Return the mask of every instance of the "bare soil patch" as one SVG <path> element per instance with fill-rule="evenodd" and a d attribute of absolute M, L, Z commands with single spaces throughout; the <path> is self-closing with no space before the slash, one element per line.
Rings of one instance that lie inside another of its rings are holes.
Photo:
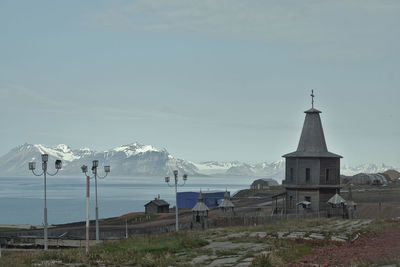
<path fill-rule="evenodd" d="M 380 262 L 400 260 L 400 226 L 389 227 L 378 232 L 374 232 L 363 235 L 355 241 L 351 243 L 336 244 L 323 247 L 317 247 L 313 249 L 313 253 L 305 256 L 298 260 L 290 264 L 290 266 L 313 266 L 317 265 L 334 266 L 351 266 L 356 263 L 369 262 Z"/>

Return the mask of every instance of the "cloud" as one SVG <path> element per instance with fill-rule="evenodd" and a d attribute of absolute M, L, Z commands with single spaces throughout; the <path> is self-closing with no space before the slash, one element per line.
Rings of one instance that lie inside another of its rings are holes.
<path fill-rule="evenodd" d="M 159 0 L 138 0 L 134 2 L 113 2 L 112 6 L 96 14 L 89 16 L 90 25 L 118 31 L 125 31 L 163 33 L 192 34 L 217 37 L 260 41 L 270 43 L 286 44 L 300 46 L 311 50 L 304 53 L 309 54 L 313 52 L 329 58 L 340 57 L 352 57 L 359 58 L 358 54 L 365 56 L 377 53 L 384 53 L 388 46 L 394 47 L 399 45 L 399 20 L 400 1 L 388 0 L 379 1 L 371 0 L 322 1 L 316 0 L 294 1 L 252 1 L 230 0 L 171 0 L 167 1 Z"/>
<path fill-rule="evenodd" d="M 4 112 L 26 111 L 38 113 L 54 113 L 71 116 L 80 117 L 84 114 L 89 117 L 96 117 L 100 116 L 105 119 L 123 121 L 131 121 L 157 119 L 180 120 L 188 120 L 189 118 L 171 106 L 165 106 L 157 107 L 148 105 L 144 105 L 135 107 L 130 105 L 122 105 L 117 102 L 105 104 L 99 104 L 95 101 L 89 101 L 86 99 L 80 99 L 76 101 L 68 99 L 56 97 L 53 95 L 49 95 L 34 89 L 18 85 L 4 84 L 0 84 L 0 97 L 4 102 L 0 109 Z"/>
<path fill-rule="evenodd" d="M 286 40 L 306 42 L 318 40 L 327 35 L 350 34 L 361 34 L 368 32 L 377 34 L 382 25 L 390 22 L 389 17 L 393 17 L 398 22 L 397 16 L 400 9 L 400 1 L 374 1 L 370 0 L 356 1 L 318 1 L 314 0 L 296 1 L 252 1 L 230 0 L 205 0 L 201 1 L 185 0 L 155 0 L 151 1 L 145 0 L 125 3 L 120 2 L 97 14 L 93 14 L 90 19 L 93 25 L 125 30 L 140 31 L 169 32 L 189 32 L 209 34 L 221 34 L 230 36 L 255 38 L 268 41 L 279 41 Z"/>
<path fill-rule="evenodd" d="M 274 4 L 268 5 L 262 4 L 266 2 L 248 1 L 249 2 L 230 0 L 180 1 L 176 0 L 166 1 L 152 1 L 140 0 L 129 4 L 120 3 L 111 7 L 104 11 L 91 17 L 92 25 L 114 29 L 134 31 L 157 32 L 173 32 L 180 33 L 184 32 L 217 35 L 222 35 L 241 38 L 258 38 L 271 41 L 285 39 L 299 39 L 294 37 L 303 33 L 296 31 L 301 27 L 306 28 L 308 22 L 301 19 L 304 11 L 291 8 L 291 5 Z M 292 25 L 298 25 L 294 29 Z M 305 41 L 309 38 L 303 38 Z"/>
<path fill-rule="evenodd" d="M 50 106 L 54 106 L 59 105 L 59 102 L 51 98 L 32 89 L 23 86 L 11 84 L 0 84 L 0 96 L 4 103 L 1 107 L 8 106 L 13 106 L 17 108 L 31 106 L 43 107 Z"/>

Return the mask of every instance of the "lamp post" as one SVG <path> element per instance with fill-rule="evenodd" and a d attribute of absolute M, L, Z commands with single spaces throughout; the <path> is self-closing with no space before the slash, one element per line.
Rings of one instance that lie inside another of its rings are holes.
<path fill-rule="evenodd" d="M 44 175 L 44 250 L 48 250 L 48 233 L 47 212 L 47 197 L 46 186 L 47 188 L 46 181 L 46 175 L 55 176 L 62 167 L 62 161 L 60 160 L 56 160 L 55 162 L 55 166 L 56 172 L 52 174 L 47 172 L 47 170 L 48 154 L 43 154 L 41 155 L 42 161 L 42 173 L 38 174 L 35 173 L 36 163 L 37 162 L 29 162 L 29 168 L 35 176 L 39 176 Z"/>
<path fill-rule="evenodd" d="M 98 206 L 97 187 L 97 177 L 101 178 L 101 179 L 106 177 L 110 171 L 110 166 L 104 166 L 104 170 L 105 174 L 104 176 L 98 176 L 97 174 L 98 160 L 93 160 L 91 169 L 95 179 L 95 196 L 96 206 L 95 210 L 96 222 L 95 221 L 96 227 L 96 244 L 100 243 L 99 242 L 99 231 L 98 212 Z M 83 173 L 85 173 L 85 176 L 89 176 L 87 175 L 88 167 L 85 165 L 84 164 L 81 168 Z"/>
<path fill-rule="evenodd" d="M 186 182 L 188 175 L 186 174 L 182 175 L 184 183 L 182 184 L 178 184 L 178 170 L 174 170 L 173 172 L 175 181 L 175 185 L 170 185 L 169 183 L 170 181 L 170 177 L 165 177 L 165 181 L 168 185 L 168 186 L 172 187 L 174 186 L 175 188 L 176 203 L 175 207 L 176 219 L 176 232 L 180 231 L 179 230 L 178 215 L 178 204 L 177 189 L 178 185 L 180 186 L 184 186 Z"/>

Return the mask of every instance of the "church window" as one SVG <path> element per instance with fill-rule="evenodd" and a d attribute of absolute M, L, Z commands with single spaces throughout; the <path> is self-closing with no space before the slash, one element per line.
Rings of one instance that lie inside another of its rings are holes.
<path fill-rule="evenodd" d="M 293 172 L 293 168 L 290 168 L 290 181 L 293 182 L 294 177 Z"/>
<path fill-rule="evenodd" d="M 306 168 L 306 182 L 310 182 L 310 177 L 311 179 L 310 175 L 311 177 L 310 168 Z"/>
<path fill-rule="evenodd" d="M 326 169 L 325 178 L 327 180 L 325 180 L 327 184 L 329 182 L 330 176 L 330 170 L 328 169 Z"/>

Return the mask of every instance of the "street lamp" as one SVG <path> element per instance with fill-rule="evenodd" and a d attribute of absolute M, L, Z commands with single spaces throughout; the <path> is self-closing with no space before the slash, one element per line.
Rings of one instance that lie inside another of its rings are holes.
<path fill-rule="evenodd" d="M 48 233 L 47 212 L 47 202 L 46 183 L 46 175 L 55 176 L 62 167 L 62 161 L 60 160 L 56 160 L 55 162 L 55 166 L 56 172 L 52 174 L 47 172 L 47 170 L 48 154 L 43 154 L 41 155 L 42 161 L 42 173 L 38 174 L 35 173 L 36 163 L 37 162 L 29 162 L 29 168 L 35 176 L 39 176 L 44 175 L 44 250 L 48 250 Z"/>
<path fill-rule="evenodd" d="M 101 178 L 101 179 L 106 177 L 110 171 L 110 166 L 104 166 L 104 170 L 105 174 L 104 176 L 98 176 L 97 174 L 98 160 L 93 160 L 91 169 L 95 179 L 95 194 L 96 206 L 95 210 L 96 214 L 96 223 L 95 221 L 96 227 L 96 244 L 100 243 L 99 242 L 99 231 L 98 212 L 98 207 L 97 188 L 97 177 Z M 88 167 L 85 165 L 84 164 L 81 168 L 83 173 L 85 173 L 85 176 L 89 176 L 87 175 Z"/>
<path fill-rule="evenodd" d="M 174 170 L 173 172 L 175 181 L 175 185 L 171 185 L 169 184 L 170 180 L 170 177 L 165 177 L 165 182 L 171 187 L 175 186 L 176 206 L 175 204 L 176 222 L 176 229 L 177 233 L 179 231 L 178 216 L 178 199 L 177 195 L 178 179 L 178 170 Z M 184 186 L 188 177 L 188 175 L 186 174 L 182 175 L 184 183 L 183 184 L 179 184 L 179 186 Z"/>

